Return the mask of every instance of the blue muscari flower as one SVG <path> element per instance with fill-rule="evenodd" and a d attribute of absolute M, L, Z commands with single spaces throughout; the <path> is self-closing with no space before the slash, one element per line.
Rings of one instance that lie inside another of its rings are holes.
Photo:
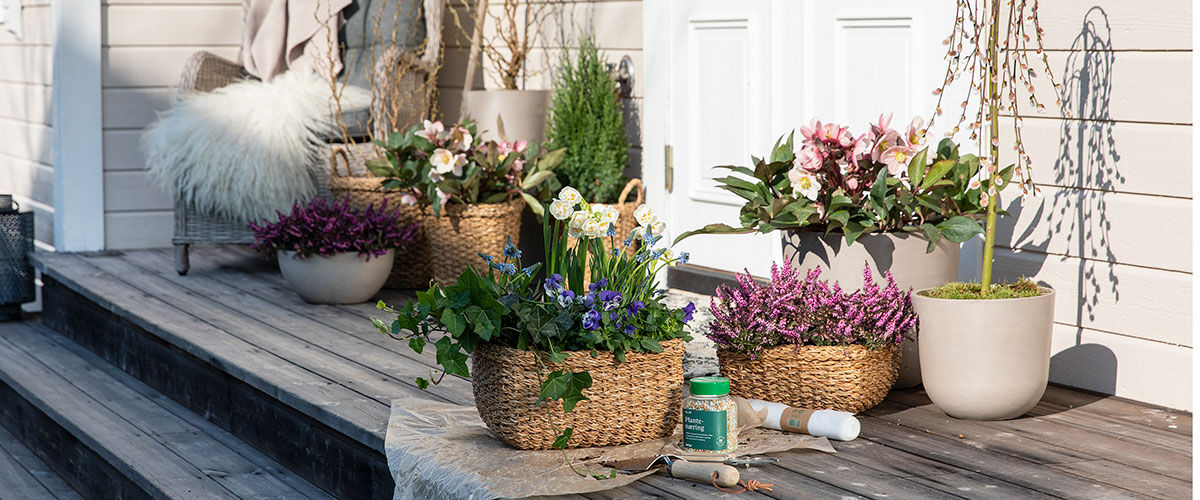
<path fill-rule="evenodd" d="M 681 252 L 678 257 L 677 259 L 677 263 L 680 264 L 686 264 L 690 258 L 690 254 L 687 252 Z"/>
<path fill-rule="evenodd" d="M 583 314 L 582 323 L 583 328 L 590 330 L 595 330 L 599 327 L 601 320 L 601 316 L 599 312 L 592 310 Z"/>
<path fill-rule="evenodd" d="M 617 248 L 613 248 L 612 250 L 611 248 L 611 254 L 614 258 L 615 257 L 619 255 L 619 251 Z"/>
<path fill-rule="evenodd" d="M 631 235 L 631 237 L 627 238 L 624 240 L 622 242 L 623 247 L 628 247 L 633 244 L 632 243 L 633 240 Z"/>
<path fill-rule="evenodd" d="M 613 237 L 616 235 L 616 231 L 615 226 L 613 223 L 609 223 L 608 228 L 605 234 L 606 237 Z"/>
<path fill-rule="evenodd" d="M 685 315 L 684 320 L 685 324 L 693 319 L 693 313 L 695 309 L 695 306 L 693 302 L 689 302 L 683 309 Z"/>
<path fill-rule="evenodd" d="M 510 258 L 516 259 L 521 257 L 521 251 L 516 248 L 512 241 L 511 236 L 507 236 L 507 243 L 504 252 L 505 257 Z"/>
<path fill-rule="evenodd" d="M 484 260 L 490 264 L 495 260 L 492 256 L 485 254 L 481 252 L 476 253 Z"/>
<path fill-rule="evenodd" d="M 496 268 L 507 275 L 511 275 L 516 273 L 517 269 L 515 265 L 511 263 L 499 263 L 497 264 L 493 264 Z"/>
<path fill-rule="evenodd" d="M 599 299 L 602 304 L 604 310 L 608 311 L 619 307 L 622 297 L 619 292 L 608 290 L 604 290 L 599 293 Z"/>
<path fill-rule="evenodd" d="M 641 310 L 645 308 L 644 302 L 639 301 L 635 301 L 628 306 L 627 307 L 627 313 L 631 316 L 638 314 Z"/>
<path fill-rule="evenodd" d="M 656 260 L 660 258 L 662 256 L 666 249 L 665 248 L 663 249 L 659 249 L 654 251 L 651 256 L 649 260 Z"/>
<path fill-rule="evenodd" d="M 608 280 L 606 278 L 602 278 L 597 282 L 589 284 L 589 290 L 594 291 L 605 288 L 608 284 Z"/>
<path fill-rule="evenodd" d="M 568 290 L 562 290 L 557 299 L 560 307 L 565 307 L 569 306 L 575 297 L 574 291 Z"/>
<path fill-rule="evenodd" d="M 536 266 L 536 264 L 527 267 L 522 270 L 523 274 L 528 277 L 532 277 L 533 276 L 533 272 Z"/>

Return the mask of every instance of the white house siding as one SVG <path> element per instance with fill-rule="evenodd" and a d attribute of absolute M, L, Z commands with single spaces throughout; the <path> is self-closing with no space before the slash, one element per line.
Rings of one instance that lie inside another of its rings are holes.
<path fill-rule="evenodd" d="M 1026 118 L 1023 136 L 1034 163 L 1034 178 L 1043 190 L 1043 197 L 1004 200 L 1013 217 L 1000 219 L 996 271 L 1003 277 L 1027 275 L 1051 285 L 1057 293 L 1051 378 L 1056 382 L 1188 411 L 1192 410 L 1192 116 L 1191 3 L 1182 0 L 1145 2 L 1107 1 L 1042 2 L 1040 11 L 1052 71 L 1065 82 L 1070 120 L 1036 116 Z M 1012 139 L 1008 132 L 1004 152 Z M 1041 95 L 1052 95 L 1047 86 Z"/>
<path fill-rule="evenodd" d="M 0 97 L 0 193 L 12 193 L 23 208 L 30 209 L 35 213 L 36 225 L 35 236 L 39 247 L 48 248 L 53 245 L 53 179 L 51 99 L 53 30 L 50 4 L 48 0 L 26 0 L 21 15 L 23 35 L 20 39 L 0 25 Z"/>
<path fill-rule="evenodd" d="M 195 51 L 204 50 L 232 59 L 237 56 L 243 21 L 241 0 L 191 0 L 184 2 L 141 0 L 106 0 L 103 5 L 104 38 L 102 52 L 105 224 L 105 246 L 110 249 L 138 248 L 168 246 L 173 232 L 172 198 L 168 193 L 151 184 L 144 173 L 144 158 L 138 143 L 142 129 L 155 118 L 155 112 L 166 108 L 185 62 Z"/>
<path fill-rule="evenodd" d="M 625 56 L 629 56 L 633 64 L 633 86 L 630 97 L 622 101 L 626 118 L 627 138 L 630 144 L 628 173 L 636 177 L 641 167 L 641 114 L 643 94 L 642 89 L 642 4 L 640 0 L 560 1 L 555 13 L 546 23 L 541 36 L 527 59 L 527 72 L 520 83 L 521 89 L 552 89 L 552 71 L 563 51 L 577 47 L 576 37 L 579 32 L 594 32 L 601 54 L 610 63 L 617 64 Z M 439 110 L 445 119 L 455 120 L 458 116 L 469 48 L 469 34 L 454 24 L 454 12 L 447 11 L 444 35 L 446 50 L 443 67 L 439 75 Z M 474 28 L 468 21 L 476 6 L 474 1 L 450 0 L 450 6 L 460 17 L 466 30 Z M 498 80 L 492 74 L 490 64 L 485 60 L 481 65 L 483 71 L 476 80 L 476 88 L 499 88 Z M 490 2 L 489 8 L 498 13 L 499 0 Z"/>

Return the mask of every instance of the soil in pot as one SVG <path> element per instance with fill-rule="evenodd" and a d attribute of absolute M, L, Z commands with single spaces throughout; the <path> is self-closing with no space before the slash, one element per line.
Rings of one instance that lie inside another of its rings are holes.
<path fill-rule="evenodd" d="M 920 321 L 922 379 L 926 391 L 934 405 L 952 417 L 975 420 L 1003 420 L 1019 417 L 1037 405 L 1044 393 L 1048 380 L 1053 321 L 1054 291 L 1045 288 L 1045 293 L 1035 297 L 1000 299 L 945 299 L 928 297 L 925 290 L 913 294 L 913 304 Z"/>
<path fill-rule="evenodd" d="M 564 413 L 560 402 L 552 408 L 554 422 L 559 428 L 574 427 L 568 448 L 628 444 L 670 436 L 679 422 L 683 393 L 682 359 L 685 345 L 677 339 L 664 342 L 662 353 L 627 353 L 625 363 L 617 362 L 610 352 L 600 352 L 594 359 L 589 351 L 570 352 L 564 364 L 555 365 L 542 358 L 547 371 L 564 368 L 574 371 L 587 370 L 591 375 L 594 385 L 583 393 L 589 399 L 578 403 L 571 413 Z M 471 378 L 476 405 L 485 424 L 508 443 L 520 449 L 550 449 L 557 434 L 551 427 L 546 405 L 537 405 L 541 381 L 538 364 L 532 352 L 491 344 L 480 344 L 472 354 Z"/>
<path fill-rule="evenodd" d="M 862 287 L 864 265 L 870 265 L 877 281 L 882 281 L 882 273 L 890 270 L 901 289 L 923 290 L 954 281 L 957 277 L 960 252 L 959 244 L 942 239 L 931 253 L 926 253 L 929 240 L 920 235 L 905 233 L 876 233 L 864 234 L 852 245 L 846 245 L 843 234 L 806 231 L 785 231 L 781 233 L 785 260 L 805 273 L 816 267 L 822 267 L 822 278 L 836 281 L 849 293 Z M 900 372 L 895 384 L 895 388 L 907 388 L 921 384 L 921 371 L 918 352 L 919 339 L 907 334 L 901 350 L 902 358 Z"/>
<path fill-rule="evenodd" d="M 282 275 L 294 291 L 307 302 L 318 304 L 349 304 L 365 302 L 377 294 L 387 279 L 395 257 L 394 249 L 381 256 L 369 258 L 350 252 L 326 256 L 315 255 L 304 258 L 296 258 L 294 251 L 278 251 L 277 255 Z"/>

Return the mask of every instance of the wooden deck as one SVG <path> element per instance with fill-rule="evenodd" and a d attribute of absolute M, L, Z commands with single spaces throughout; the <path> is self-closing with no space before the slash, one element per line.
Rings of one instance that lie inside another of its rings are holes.
<path fill-rule="evenodd" d="M 315 306 L 304 303 L 288 289 L 276 270 L 242 247 L 193 248 L 191 273 L 176 276 L 170 249 L 87 255 L 39 254 L 36 259 L 46 281 L 43 323 L 253 446 L 326 491 L 343 498 L 390 498 L 391 483 L 381 458 L 390 400 L 413 395 L 461 404 L 473 404 L 469 380 L 449 379 L 425 392 L 417 389 L 413 380 L 434 366 L 432 352 L 419 355 L 373 330 L 367 317 L 377 313 L 372 305 Z M 1051 386 L 1040 404 L 1027 417 L 1005 422 L 973 422 L 950 419 L 933 407 L 921 390 L 894 391 L 883 404 L 861 416 L 862 438 L 833 445 L 839 453 L 795 452 L 774 454 L 780 463 L 743 472 L 744 477 L 775 484 L 774 492 L 743 494 L 739 497 L 806 498 L 1191 498 L 1192 416 Z M 584 498 L 691 498 L 726 497 L 709 487 L 658 475 L 630 486 Z M 403 292 L 384 291 L 386 300 L 404 300 Z"/>

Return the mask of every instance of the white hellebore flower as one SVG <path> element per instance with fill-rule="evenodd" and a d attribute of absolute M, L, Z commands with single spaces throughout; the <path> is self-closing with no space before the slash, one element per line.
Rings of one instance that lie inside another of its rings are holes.
<path fill-rule="evenodd" d="M 655 210 L 648 205 L 642 204 L 635 209 L 633 215 L 638 224 L 642 226 L 650 226 L 658 221 L 658 216 Z"/>
<path fill-rule="evenodd" d="M 794 168 L 788 172 L 788 176 L 794 192 L 814 201 L 817 199 L 821 187 L 815 175 L 801 168 Z"/>
<path fill-rule="evenodd" d="M 456 155 L 449 150 L 443 148 L 439 148 L 434 151 L 430 157 L 430 161 L 437 173 L 443 175 L 453 172 L 454 175 L 461 176 L 463 171 L 462 168 L 466 163 L 466 159 L 464 155 Z"/>
<path fill-rule="evenodd" d="M 555 199 L 550 206 L 550 212 L 556 220 L 564 220 L 571 216 L 574 212 L 574 205 L 558 199 Z"/>
<path fill-rule="evenodd" d="M 562 189 L 557 198 L 574 206 L 583 201 L 582 195 L 574 187 L 567 186 Z"/>

